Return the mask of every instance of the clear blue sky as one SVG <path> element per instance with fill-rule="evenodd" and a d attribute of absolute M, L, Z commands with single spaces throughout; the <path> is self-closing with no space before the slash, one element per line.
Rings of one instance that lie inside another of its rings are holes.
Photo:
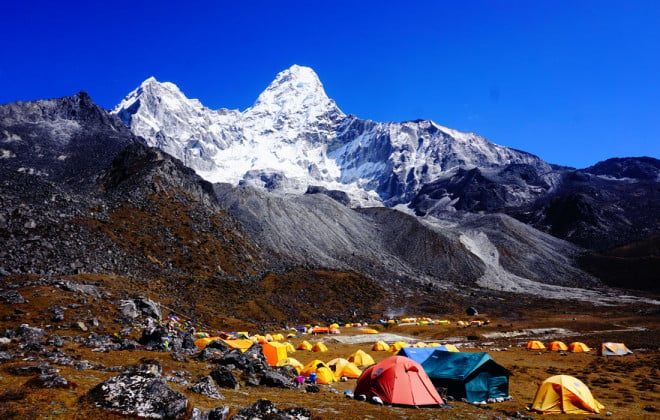
<path fill-rule="evenodd" d="M 198 97 L 208 108 L 247 108 L 278 72 L 294 64 L 310 66 L 318 73 L 328 93 L 344 112 L 380 121 L 399 121 L 422 118 L 459 130 L 475 132 L 496 143 L 531 152 L 552 163 L 581 167 L 615 156 L 660 156 L 660 1 L 509 1 L 505 0 L 353 1 L 138 1 L 4 1 L 0 15 L 0 102 L 68 96 L 85 89 L 100 106 L 110 109 L 148 76 L 176 83 L 188 97 Z"/>

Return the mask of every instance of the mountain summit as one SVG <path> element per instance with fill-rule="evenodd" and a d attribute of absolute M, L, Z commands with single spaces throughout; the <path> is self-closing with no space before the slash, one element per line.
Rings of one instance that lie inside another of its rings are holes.
<path fill-rule="evenodd" d="M 295 65 L 278 74 L 251 107 L 242 112 L 224 109 L 212 110 L 205 107 L 196 99 L 188 99 L 173 83 L 160 83 L 151 77 L 129 94 L 113 111 L 138 135 L 144 137 L 149 144 L 174 155 L 211 182 L 245 183 L 276 191 L 302 193 L 312 186 L 345 191 L 355 205 L 376 204 L 394 205 L 409 202 L 425 184 L 454 176 L 459 169 L 500 169 L 511 164 L 528 165 L 543 178 L 544 185 L 553 186 L 554 180 L 550 166 L 536 156 L 494 144 L 476 134 L 459 132 L 426 120 L 397 123 L 380 123 L 344 114 L 326 94 L 321 81 L 311 68 Z M 516 186 L 510 193 L 525 200 L 539 192 L 533 188 Z"/>

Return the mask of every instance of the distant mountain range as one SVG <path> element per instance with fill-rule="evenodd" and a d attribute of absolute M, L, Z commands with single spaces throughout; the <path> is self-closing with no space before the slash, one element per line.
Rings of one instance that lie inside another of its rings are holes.
<path fill-rule="evenodd" d="M 496 145 L 474 134 L 461 133 L 427 121 L 379 123 L 343 114 L 327 96 L 312 69 L 295 66 L 279 74 L 253 106 L 244 111 L 210 110 L 184 96 L 173 84 L 147 80 L 110 113 L 96 106 L 85 92 L 67 98 L 0 104 L 0 236 L 5 244 L 0 251 L 0 275 L 91 275 L 124 281 L 128 290 L 157 293 L 192 312 L 201 296 L 216 298 L 214 310 L 256 320 L 272 318 L 308 319 L 312 311 L 330 317 L 354 311 L 367 316 L 402 304 L 439 311 L 443 296 L 486 290 L 490 293 L 525 293 L 558 298 L 608 299 L 617 293 L 604 290 L 599 278 L 615 285 L 656 290 L 660 203 L 659 160 L 651 158 L 612 159 L 582 170 L 554 166 L 526 153 Z M 623 283 L 598 271 L 602 261 L 615 264 L 619 273 L 634 263 L 635 278 Z M 317 293 L 331 293 L 333 305 L 319 306 Z M 607 250 L 636 243 L 624 252 Z"/>

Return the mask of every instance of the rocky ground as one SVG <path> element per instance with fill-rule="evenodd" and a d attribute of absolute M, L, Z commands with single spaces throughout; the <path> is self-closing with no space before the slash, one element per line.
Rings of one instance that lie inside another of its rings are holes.
<path fill-rule="evenodd" d="M 411 419 L 462 418 L 541 418 L 527 409 L 541 380 L 556 374 L 570 374 L 582 380 L 606 409 L 590 418 L 606 418 L 608 411 L 613 418 L 654 418 L 660 409 L 659 306 L 648 297 L 638 303 L 603 306 L 568 300 L 506 300 L 500 296 L 474 296 L 472 302 L 483 312 L 469 318 L 460 302 L 448 299 L 444 311 L 427 311 L 416 314 L 452 320 L 452 325 L 421 326 L 413 324 L 386 327 L 376 323 L 379 334 L 361 334 L 358 328 L 342 328 L 341 336 L 305 335 L 288 339 L 295 346 L 303 340 L 324 342 L 330 350 L 324 354 L 300 350 L 291 355 L 304 364 L 317 358 L 326 362 L 336 357 L 346 357 L 359 348 L 370 353 L 378 362 L 391 354 L 370 350 L 377 339 L 453 343 L 462 351 L 488 351 L 495 360 L 513 373 L 509 387 L 513 401 L 476 406 L 454 400 L 448 408 L 424 408 L 384 407 L 345 398 L 343 392 L 354 389 L 356 380 L 299 389 L 291 387 L 291 371 L 270 368 L 265 364 L 258 345 L 244 354 L 217 344 L 201 353 L 186 336 L 166 328 L 162 320 L 173 314 L 170 308 L 154 298 L 155 292 L 144 297 L 120 295 L 121 282 L 114 284 L 107 279 L 93 281 L 80 276 L 71 278 L 3 277 L 0 301 L 0 418 L 118 418 L 127 415 L 158 416 L 165 418 L 316 418 L 407 418 Z M 634 352 L 631 356 L 606 358 L 595 355 L 524 350 L 524 344 L 531 338 L 543 340 L 583 341 L 593 348 L 605 341 L 625 342 Z M 228 319 L 216 320 L 213 326 L 194 323 L 198 329 L 291 332 Z M 484 327 L 456 327 L 457 320 L 489 320 Z"/>

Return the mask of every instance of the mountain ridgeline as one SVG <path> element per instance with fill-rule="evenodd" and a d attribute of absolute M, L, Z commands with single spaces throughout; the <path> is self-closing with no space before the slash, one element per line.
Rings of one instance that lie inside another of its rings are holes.
<path fill-rule="evenodd" d="M 637 272 L 640 288 L 655 290 L 652 271 L 658 262 L 659 161 L 652 158 L 613 159 L 582 170 L 553 166 L 532 155 L 493 144 L 478 135 L 457 132 L 428 121 L 379 123 L 344 114 L 326 94 L 313 70 L 295 65 L 281 73 L 246 111 L 207 109 L 197 100 L 187 99 L 175 85 L 149 78 L 110 113 L 97 107 L 85 92 L 66 98 L 0 105 L 0 235 L 5 246 L 0 251 L 0 276 L 89 276 L 100 281 L 122 282 L 128 294 L 146 293 L 184 312 L 202 317 L 220 313 L 254 321 L 334 319 L 355 314 L 368 318 L 406 302 L 409 307 L 441 312 L 454 296 L 474 294 L 525 293 L 561 298 L 566 296 L 593 299 L 604 280 L 619 287 L 623 283 L 598 271 L 599 261 L 616 259 L 617 269 L 625 273 L 625 263 L 644 263 Z M 608 249 L 630 245 L 624 255 Z"/>

